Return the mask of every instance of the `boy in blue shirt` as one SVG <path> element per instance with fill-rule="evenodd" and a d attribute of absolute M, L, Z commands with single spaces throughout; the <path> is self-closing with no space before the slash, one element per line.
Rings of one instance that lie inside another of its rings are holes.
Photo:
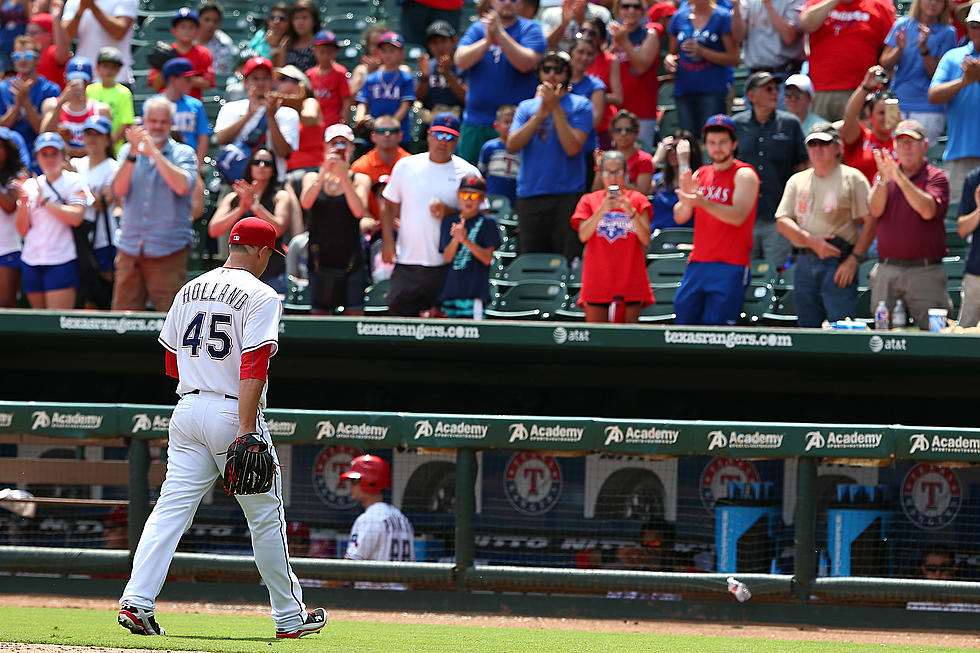
<path fill-rule="evenodd" d="M 446 262 L 451 264 L 447 273 L 442 294 L 439 298 L 441 309 L 448 317 L 482 319 L 484 306 L 490 301 L 489 268 L 494 251 L 501 243 L 498 223 L 480 208 L 486 196 L 486 185 L 481 177 L 469 173 L 461 179 L 458 194 L 460 213 L 447 216 L 442 220 L 440 236 L 440 248 Z"/>
<path fill-rule="evenodd" d="M 392 115 L 400 122 L 402 129 L 401 144 L 411 141 L 411 124 L 409 118 L 409 112 L 415 99 L 415 88 L 413 76 L 401 68 L 404 56 L 404 43 L 400 35 L 394 32 L 386 32 L 380 36 L 379 45 L 381 64 L 376 71 L 367 76 L 363 86 L 356 95 L 357 108 L 355 120 L 359 123 L 369 115 L 374 118 L 384 115 Z"/>
<path fill-rule="evenodd" d="M 497 109 L 494 127 L 500 137 L 485 142 L 480 151 L 478 167 L 486 180 L 488 195 L 500 195 L 508 197 L 512 206 L 516 200 L 516 187 L 521 158 L 520 153 L 509 153 L 506 148 L 506 140 L 517 108 L 513 105 L 504 105 Z"/>

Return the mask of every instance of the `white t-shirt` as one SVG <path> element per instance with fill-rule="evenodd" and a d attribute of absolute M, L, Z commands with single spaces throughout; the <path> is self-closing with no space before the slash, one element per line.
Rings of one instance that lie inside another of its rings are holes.
<path fill-rule="evenodd" d="M 86 57 L 94 64 L 98 59 L 99 49 L 109 46 L 119 49 L 122 54 L 123 64 L 116 81 L 123 83 L 132 83 L 134 79 L 132 72 L 132 63 L 131 40 L 139 10 L 138 0 L 95 0 L 96 6 L 104 13 L 114 18 L 123 17 L 133 18 L 134 22 L 121 40 L 115 40 L 102 26 L 91 11 L 87 11 L 80 17 L 75 55 Z M 67 0 L 63 10 L 63 21 L 70 21 L 77 15 L 81 0 Z M 93 64 L 94 83 L 101 80 Z"/>
<path fill-rule="evenodd" d="M 299 146 L 299 115 L 297 111 L 288 107 L 280 107 L 276 112 L 275 118 L 284 139 L 295 152 Z M 220 110 L 216 119 L 214 129 L 216 133 L 237 121 L 248 112 L 249 100 L 245 99 L 226 103 Z M 265 113 L 264 105 L 245 124 L 234 140 L 244 138 L 250 134 L 260 122 L 261 118 Z M 285 159 L 276 155 L 278 181 L 283 181 L 286 173 L 286 163 Z M 266 138 L 262 145 L 272 149 L 271 135 L 267 129 Z"/>
<path fill-rule="evenodd" d="M 468 173 L 482 177 L 476 167 L 454 154 L 449 162 L 440 164 L 431 161 L 427 152 L 402 158 L 396 161 L 382 197 L 400 204 L 400 228 L 398 234 L 396 248 L 397 263 L 433 267 L 445 265 L 445 260 L 438 247 L 439 243 L 441 220 L 432 218 L 429 202 L 435 199 L 455 209 L 459 208 L 457 195 L 460 179 Z"/>
<path fill-rule="evenodd" d="M 85 178 L 87 184 L 94 197 L 98 195 L 106 185 L 110 185 L 120 165 L 116 160 L 108 158 L 104 160 L 93 169 L 89 169 L 89 157 L 71 158 L 71 163 L 78 173 Z M 86 209 L 85 219 L 95 223 L 95 233 L 94 246 L 96 250 L 115 243 L 110 241 L 118 227 L 118 221 L 112 213 L 112 206 L 108 207 L 109 232 L 106 231 L 105 221 L 100 213 L 93 204 Z"/>
<path fill-rule="evenodd" d="M 282 309 L 281 303 L 275 291 L 248 271 L 236 268 L 217 268 L 187 282 L 176 295 L 158 339 L 165 348 L 176 355 L 179 375 L 177 394 L 183 395 L 194 390 L 209 391 L 238 397 L 240 387 L 240 371 L 242 354 L 256 350 L 268 344 L 272 345 L 271 356 L 277 352 L 279 325 Z M 265 407 L 267 383 L 262 392 L 259 408 Z"/>
<path fill-rule="evenodd" d="M 377 502 L 368 507 L 354 522 L 345 558 L 353 560 L 370 560 L 390 562 L 414 562 L 414 529 L 411 523 L 400 510 L 389 504 L 382 502 Z M 354 586 L 358 588 L 393 589 L 407 589 L 404 585 L 395 583 L 358 582 Z"/>
<path fill-rule="evenodd" d="M 77 255 L 71 226 L 51 214 L 47 208 L 39 206 L 39 200 L 75 205 L 90 206 L 94 200 L 83 177 L 75 172 L 65 171 L 50 185 L 41 177 L 27 179 L 22 186 L 29 197 L 29 209 L 30 227 L 25 237 L 21 256 L 23 263 L 33 266 L 50 265 L 60 265 L 76 259 Z"/>
<path fill-rule="evenodd" d="M 15 213 L 7 213 L 0 208 L 0 256 L 4 256 L 21 250 L 22 240 L 16 229 L 15 222 Z"/>

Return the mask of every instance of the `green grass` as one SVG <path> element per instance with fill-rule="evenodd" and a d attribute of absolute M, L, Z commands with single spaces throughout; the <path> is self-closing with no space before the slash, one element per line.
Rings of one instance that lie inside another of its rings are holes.
<path fill-rule="evenodd" d="M 772 640 L 504 628 L 330 621 L 321 633 L 298 640 L 275 640 L 271 619 L 262 617 L 189 614 L 159 614 L 163 628 L 173 634 L 160 637 L 142 637 L 130 634 L 115 623 L 115 613 L 111 611 L 22 608 L 0 608 L 0 641 L 68 645 L 227 652 L 232 653 L 286 651 L 290 653 L 321 652 L 393 652 L 397 651 L 471 653 L 561 653 L 610 651 L 619 653 L 668 651 L 674 653 L 861 653 L 873 651 L 887 653 L 937 653 L 944 651 L 962 653 L 963 649 L 915 646 L 825 643 Z"/>

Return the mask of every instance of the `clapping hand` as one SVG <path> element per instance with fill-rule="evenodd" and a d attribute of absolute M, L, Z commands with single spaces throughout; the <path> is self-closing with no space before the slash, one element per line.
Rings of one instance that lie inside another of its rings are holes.
<path fill-rule="evenodd" d="M 30 103 L 30 91 L 36 80 L 21 77 L 17 77 L 11 82 L 10 86 L 14 93 L 15 97 L 15 103 L 24 106 Z"/>
<path fill-rule="evenodd" d="M 451 238 L 463 246 L 468 236 L 465 226 L 465 220 L 461 218 L 458 222 L 453 223 L 450 228 L 450 234 Z"/>
<path fill-rule="evenodd" d="M 417 68 L 419 73 L 423 78 L 427 78 L 430 73 L 430 57 L 427 53 L 423 53 L 418 57 L 417 62 Z"/>
<path fill-rule="evenodd" d="M 243 179 L 239 179 L 233 183 L 233 189 L 239 199 L 239 207 L 242 212 L 246 213 L 250 211 L 255 199 L 255 191 L 252 185 Z"/>
<path fill-rule="evenodd" d="M 886 184 L 894 179 L 897 170 L 895 161 L 889 153 L 885 150 L 877 149 L 872 152 L 877 169 L 882 183 Z"/>

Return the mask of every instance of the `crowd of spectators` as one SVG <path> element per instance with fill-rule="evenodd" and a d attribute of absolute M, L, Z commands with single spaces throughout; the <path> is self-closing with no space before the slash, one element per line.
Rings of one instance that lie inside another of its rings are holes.
<path fill-rule="evenodd" d="M 210 151 L 226 181 L 206 231 L 217 243 L 240 218 L 255 214 L 273 223 L 283 246 L 306 231 L 312 311 L 359 313 L 368 284 L 391 277 L 388 299 L 391 315 L 479 315 L 492 294 L 468 289 L 462 299 L 445 290 L 448 272 L 495 267 L 504 228 L 471 198 L 501 198 L 516 216 L 516 254 L 555 253 L 582 272 L 578 301 L 588 320 L 628 319 L 657 299 L 641 278 L 651 237 L 664 229 L 694 226 L 693 249 L 673 301 L 677 324 L 737 324 L 752 259 L 794 270 L 795 302 L 801 327 L 856 316 L 857 268 L 865 259 L 879 259 L 870 276 L 873 304 L 902 301 L 916 323 L 925 325 L 929 308 L 952 309 L 944 264 L 947 212 L 965 239 L 977 228 L 980 134 L 969 114 L 980 98 L 980 4 L 914 0 L 906 16 L 887 0 L 564 0 L 541 7 L 531 0 L 484 0 L 468 24 L 461 0 L 413 0 L 402 3 L 401 33 L 373 24 L 362 35 L 363 56 L 351 70 L 337 61 L 342 41 L 322 25 L 321 6 L 309 0 L 274 4 L 250 42 L 237 43 L 222 30 L 224 11 L 218 1 L 179 8 L 170 19 L 172 50 L 145 80 L 134 80 L 131 41 L 139 10 L 135 0 L 13 0 L 4 3 L 0 61 L 6 73 L 0 84 L 0 170 L 6 189 L 0 199 L 0 297 L 4 305 L 166 310 L 187 269 L 193 222 L 204 209 L 202 168 Z M 970 248 L 964 280 L 963 326 L 980 318 L 980 254 Z M 211 125 L 201 93 L 228 79 L 226 98 Z M 265 280 L 285 295 L 286 270 L 273 268 Z M 147 83 L 160 94 L 133 107 L 133 90 L 144 94 Z M 95 278 L 116 287 L 107 295 L 91 287 Z M 78 174 L 85 188 L 64 186 Z"/>

